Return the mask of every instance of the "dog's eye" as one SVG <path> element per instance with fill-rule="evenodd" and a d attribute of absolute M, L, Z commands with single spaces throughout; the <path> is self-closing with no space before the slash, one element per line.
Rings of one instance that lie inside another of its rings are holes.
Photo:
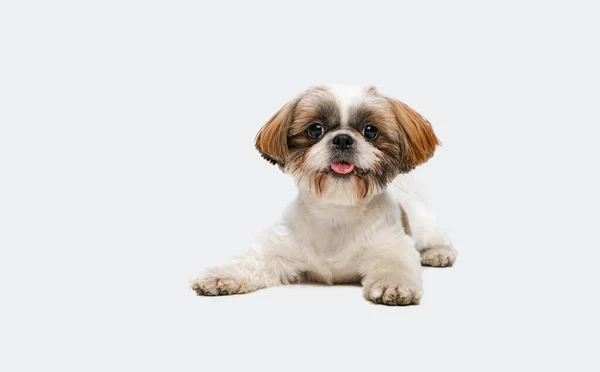
<path fill-rule="evenodd" d="M 375 140 L 378 136 L 378 132 L 377 128 L 372 125 L 368 125 L 363 128 L 362 133 L 365 138 L 369 140 Z"/>
<path fill-rule="evenodd" d="M 317 123 L 312 123 L 314 124 L 311 124 L 307 131 L 308 136 L 314 139 L 320 138 L 324 133 L 324 129 L 321 124 Z"/>

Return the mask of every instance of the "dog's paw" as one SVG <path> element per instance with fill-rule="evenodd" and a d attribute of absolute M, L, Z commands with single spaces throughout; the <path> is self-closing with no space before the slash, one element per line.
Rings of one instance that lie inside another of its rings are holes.
<path fill-rule="evenodd" d="M 246 281 L 234 276 L 224 275 L 217 273 L 210 273 L 202 277 L 192 280 L 190 284 L 191 288 L 199 295 L 206 296 L 229 295 L 247 293 L 251 291 Z"/>
<path fill-rule="evenodd" d="M 422 289 L 415 285 L 408 285 L 383 280 L 373 284 L 371 287 L 363 289 L 366 299 L 380 304 L 391 305 L 389 306 L 418 304 L 422 296 Z"/>
<path fill-rule="evenodd" d="M 421 252 L 421 262 L 423 266 L 440 267 L 444 267 L 451 266 L 455 263 L 456 256 L 455 252 L 449 247 L 445 246 L 438 247 L 432 247 L 426 249 Z"/>

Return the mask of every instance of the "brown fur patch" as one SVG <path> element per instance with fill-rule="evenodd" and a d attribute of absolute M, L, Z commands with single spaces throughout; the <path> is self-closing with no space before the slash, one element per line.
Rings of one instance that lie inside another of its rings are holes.
<path fill-rule="evenodd" d="M 430 123 L 418 113 L 407 105 L 395 99 L 387 98 L 395 117 L 402 132 L 403 147 L 402 172 L 408 172 L 431 158 L 436 148 L 440 143 Z"/>
<path fill-rule="evenodd" d="M 318 142 L 318 139 L 313 139 L 307 136 L 306 132 L 310 125 L 317 123 L 323 126 L 325 131 L 329 131 L 339 125 L 340 117 L 339 109 L 334 97 L 326 88 L 316 87 L 302 96 L 295 109 L 294 118 L 290 126 L 288 134 L 288 144 L 290 151 L 307 148 Z"/>
<path fill-rule="evenodd" d="M 286 104 L 272 116 L 266 124 L 259 131 L 255 139 L 255 145 L 257 149 L 265 159 L 275 164 L 283 166 L 288 155 L 289 151 L 287 143 L 288 132 L 293 119 L 294 110 L 298 102 L 298 98 Z"/>
<path fill-rule="evenodd" d="M 385 98 L 373 95 L 357 106 L 352 108 L 349 115 L 349 125 L 362 135 L 362 132 L 365 126 L 372 125 L 376 127 L 379 133 L 377 139 L 368 141 L 383 153 L 376 165 L 371 169 L 371 173 L 368 176 L 377 188 L 382 189 L 402 170 L 402 131 L 398 123 Z"/>
<path fill-rule="evenodd" d="M 369 182 L 367 178 L 361 175 L 357 175 L 355 176 L 356 182 L 357 196 L 359 199 L 363 199 L 368 195 L 369 189 Z"/>
<path fill-rule="evenodd" d="M 326 174 L 317 174 L 314 178 L 314 183 L 316 194 L 319 196 L 326 192 L 326 189 L 328 181 L 328 175 Z"/>
<path fill-rule="evenodd" d="M 407 235 L 412 236 L 412 233 L 408 218 L 408 216 L 402 205 L 399 205 L 400 210 L 401 214 L 401 218 L 402 224 L 404 230 Z"/>

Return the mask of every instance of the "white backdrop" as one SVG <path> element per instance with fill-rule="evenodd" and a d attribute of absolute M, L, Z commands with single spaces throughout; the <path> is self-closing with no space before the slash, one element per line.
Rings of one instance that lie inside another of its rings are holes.
<path fill-rule="evenodd" d="M 1 370 L 227 371 L 232 370 L 297 371 L 394 370 L 527 370 L 554 367 L 561 370 L 599 370 L 594 354 L 598 341 L 598 196 L 599 59 L 597 14 L 590 2 L 451 2 L 408 4 L 397 2 L 229 2 L 153 1 L 49 2 L 13 1 L 0 4 L 0 334 Z M 460 252 L 455 268 L 425 270 L 425 296 L 421 305 L 407 308 L 376 306 L 364 301 L 359 287 L 295 286 L 274 288 L 243 296 L 199 298 L 188 287 L 188 280 L 204 266 L 221 263 L 248 247 L 256 235 L 279 215 L 296 194 L 293 182 L 259 157 L 252 144 L 257 131 L 281 105 L 308 86 L 327 83 L 370 84 L 412 106 L 430 120 L 444 145 L 432 160 L 417 171 L 433 207 Z"/>

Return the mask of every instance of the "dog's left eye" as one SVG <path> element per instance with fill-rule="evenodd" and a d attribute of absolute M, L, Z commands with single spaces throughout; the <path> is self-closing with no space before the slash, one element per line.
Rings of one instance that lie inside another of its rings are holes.
<path fill-rule="evenodd" d="M 320 138 L 324 133 L 324 128 L 318 123 L 314 123 L 308 128 L 307 132 L 308 136 L 314 139 Z"/>
<path fill-rule="evenodd" d="M 365 138 L 369 140 L 373 140 L 377 138 L 378 134 L 378 132 L 377 128 L 372 125 L 368 125 L 364 127 L 362 133 Z"/>

